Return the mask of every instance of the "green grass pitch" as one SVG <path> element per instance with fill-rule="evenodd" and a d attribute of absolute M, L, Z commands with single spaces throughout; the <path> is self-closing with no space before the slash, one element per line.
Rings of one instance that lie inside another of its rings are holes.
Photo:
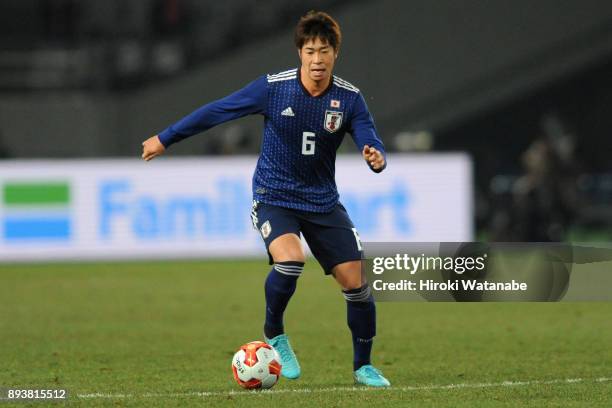
<path fill-rule="evenodd" d="M 286 315 L 286 327 L 302 365 L 303 377 L 295 381 L 283 379 L 269 392 L 243 392 L 233 381 L 229 362 L 237 347 L 248 341 L 262 339 L 263 282 L 269 268 L 264 261 L 153 262 L 28 265 L 0 265 L 0 387 L 68 389 L 70 406 L 221 406 L 268 407 L 272 406 L 469 407 L 612 407 L 612 303 L 515 303 L 493 304 L 423 303 L 378 303 L 378 334 L 374 348 L 374 362 L 394 385 L 388 390 L 353 389 L 350 335 L 345 323 L 345 304 L 334 280 L 324 276 L 315 261 L 309 261 Z"/>

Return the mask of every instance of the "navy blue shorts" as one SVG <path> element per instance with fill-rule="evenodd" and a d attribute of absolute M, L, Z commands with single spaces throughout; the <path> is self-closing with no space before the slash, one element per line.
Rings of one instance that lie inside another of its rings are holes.
<path fill-rule="evenodd" d="M 251 215 L 254 227 L 259 231 L 265 243 L 269 258 L 270 264 L 275 263 L 269 251 L 269 245 L 275 238 L 288 233 L 294 233 L 299 237 L 301 232 L 311 251 L 323 268 L 326 274 L 330 274 L 334 266 L 345 262 L 358 260 L 362 260 L 362 249 L 358 234 L 344 207 L 339 202 L 331 213 L 320 213 L 308 212 L 280 207 L 254 201 Z"/>

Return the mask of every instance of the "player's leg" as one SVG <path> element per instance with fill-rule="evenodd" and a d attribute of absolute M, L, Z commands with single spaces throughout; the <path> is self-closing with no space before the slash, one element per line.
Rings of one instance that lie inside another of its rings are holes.
<path fill-rule="evenodd" d="M 282 367 L 281 373 L 288 378 L 298 378 L 301 370 L 295 354 L 292 349 L 287 336 L 284 332 L 284 325 L 283 318 L 285 310 L 296 289 L 298 279 L 303 269 L 305 257 L 299 236 L 299 224 L 290 211 L 282 208 L 258 203 L 254 203 L 252 214 L 253 224 L 260 232 L 267 248 L 270 262 L 273 266 L 267 277 L 264 285 L 266 302 L 264 333 L 267 342 L 273 346 L 280 354 Z"/>
<path fill-rule="evenodd" d="M 267 277 L 265 284 L 266 304 L 266 318 L 264 328 L 264 333 L 266 337 L 270 339 L 282 334 L 284 334 L 283 316 L 288 303 L 295 291 L 297 286 L 297 281 L 303 269 L 305 258 L 304 253 L 300 239 L 295 233 L 286 233 L 275 238 L 267 248 L 272 258 L 274 265 Z"/>
<path fill-rule="evenodd" d="M 362 278 L 361 269 L 361 261 L 351 261 L 334 266 L 332 270 L 332 274 L 337 282 L 341 286 L 343 295 L 346 301 L 347 311 L 347 323 L 352 335 L 354 355 L 353 364 L 353 370 L 356 371 L 362 367 L 371 363 L 371 353 L 374 337 L 376 333 L 376 310 L 374 300 L 370 292 L 370 288 Z"/>
<path fill-rule="evenodd" d="M 332 268 L 332 274 L 341 287 L 346 301 L 347 311 L 347 323 L 351 331 L 354 355 L 353 362 L 354 378 L 357 383 L 373 386 L 390 386 L 389 382 L 380 371 L 371 365 L 371 354 L 374 338 L 376 334 L 376 309 L 369 285 L 364 281 L 361 269 L 361 261 L 351 261 L 338 264 Z"/>
<path fill-rule="evenodd" d="M 268 275 L 265 284 L 266 310 L 264 329 L 265 341 L 274 347 L 280 355 L 282 368 L 281 373 L 285 378 L 296 379 L 301 375 L 301 368 L 287 336 L 284 331 L 283 316 L 290 299 L 295 291 L 298 279 L 302 272 L 305 258 L 299 236 L 293 233 L 286 233 L 274 239 L 270 244 L 268 250 L 274 262 L 274 266 Z"/>
<path fill-rule="evenodd" d="M 309 223 L 301 223 L 302 231 L 313 253 L 323 268 L 326 274 L 332 274 L 341 287 L 346 300 L 347 314 L 347 322 L 352 335 L 354 355 L 353 362 L 354 376 L 357 383 L 373 386 L 386 386 L 390 385 L 388 380 L 382 376 L 382 373 L 371 365 L 370 357 L 374 338 L 376 334 L 376 308 L 370 289 L 362 273 L 361 266 L 362 250 L 358 235 L 344 207 L 339 205 L 332 213 L 311 218 Z"/>

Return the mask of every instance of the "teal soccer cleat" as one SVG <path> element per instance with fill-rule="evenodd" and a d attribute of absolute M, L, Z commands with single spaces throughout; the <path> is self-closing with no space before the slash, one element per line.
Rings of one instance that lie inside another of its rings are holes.
<path fill-rule="evenodd" d="M 301 373 L 301 369 L 296 356 L 289 342 L 287 334 L 281 334 L 271 339 L 265 338 L 266 343 L 272 346 L 278 353 L 280 357 L 282 366 L 281 373 L 283 376 L 289 379 L 298 379 Z"/>
<path fill-rule="evenodd" d="M 390 386 L 390 382 L 382 375 L 382 372 L 371 365 L 364 365 L 354 372 L 355 383 L 375 387 L 386 387 Z"/>

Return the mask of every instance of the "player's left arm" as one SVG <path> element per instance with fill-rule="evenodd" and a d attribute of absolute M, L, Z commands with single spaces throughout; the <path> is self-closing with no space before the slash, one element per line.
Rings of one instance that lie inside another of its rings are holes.
<path fill-rule="evenodd" d="M 386 155 L 383 142 L 378 135 L 372 116 L 369 111 L 365 101 L 360 92 L 355 100 L 348 130 L 357 146 L 360 150 L 364 159 L 372 170 L 377 173 L 381 172 L 385 169 L 387 164 Z"/>

